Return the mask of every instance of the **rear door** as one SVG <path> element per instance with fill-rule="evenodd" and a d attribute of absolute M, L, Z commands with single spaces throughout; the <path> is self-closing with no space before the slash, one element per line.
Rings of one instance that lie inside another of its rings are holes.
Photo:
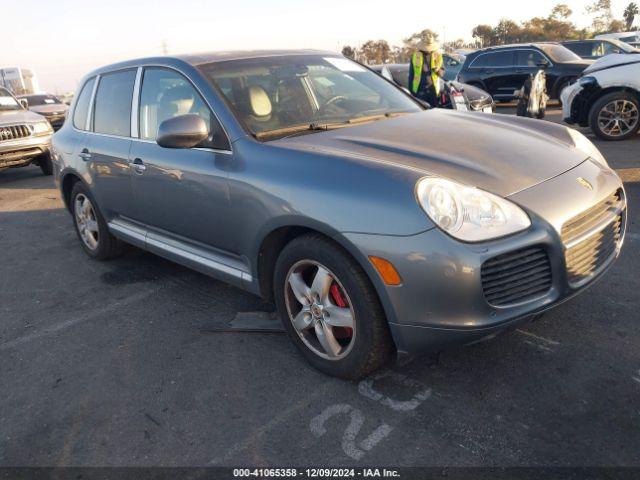
<path fill-rule="evenodd" d="M 482 78 L 488 92 L 497 100 L 510 100 L 513 96 L 513 91 L 518 88 L 516 80 L 514 79 L 515 71 L 515 59 L 513 50 L 503 50 L 494 52 L 490 51 L 481 54 L 473 60 L 469 68 L 481 78 Z"/>
<path fill-rule="evenodd" d="M 108 221 L 117 216 L 136 217 L 136 206 L 134 202 L 128 158 L 131 145 L 131 108 L 137 69 L 133 68 L 100 75 L 91 111 L 89 130 L 78 150 L 80 157 L 88 163 L 88 168 L 92 181 L 92 190 L 101 211 Z"/>

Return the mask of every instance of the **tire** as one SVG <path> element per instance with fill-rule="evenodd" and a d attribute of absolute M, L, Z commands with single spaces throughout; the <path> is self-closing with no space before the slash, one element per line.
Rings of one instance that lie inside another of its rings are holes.
<path fill-rule="evenodd" d="M 53 174 L 53 165 L 50 154 L 43 154 L 39 159 L 39 165 L 43 174 L 46 176 L 49 176 Z"/>
<path fill-rule="evenodd" d="M 355 260 L 339 246 L 319 234 L 308 234 L 295 239 L 285 246 L 276 263 L 274 274 L 274 297 L 281 320 L 291 339 L 311 365 L 329 375 L 346 379 L 357 380 L 378 369 L 389 360 L 394 350 L 385 315 L 377 295 L 368 277 Z M 308 298 L 318 292 L 328 292 L 325 298 L 316 298 L 315 303 L 308 302 Z M 326 278 L 322 288 L 314 288 L 314 280 Z M 306 291 L 305 306 L 298 300 L 305 287 Z M 294 319 L 298 320 L 299 329 L 294 326 Z M 298 284 L 299 279 L 303 281 L 304 285 Z M 295 292 L 291 285 L 297 285 Z M 324 343 L 319 340 L 324 336 Z"/>
<path fill-rule="evenodd" d="M 75 229 L 83 249 L 90 257 L 99 260 L 107 260 L 119 256 L 123 251 L 124 246 L 122 242 L 115 237 L 109 232 L 105 221 L 99 210 L 95 201 L 88 188 L 81 182 L 76 182 L 72 190 L 70 198 L 70 205 Z M 79 211 L 83 207 L 87 207 L 86 210 Z M 88 207 L 85 202 L 89 202 Z M 93 242 L 89 239 L 93 237 Z"/>
<path fill-rule="evenodd" d="M 589 125 L 594 134 L 603 140 L 614 141 L 627 139 L 634 136 L 638 131 L 640 127 L 640 103 L 635 95 L 621 91 L 607 94 L 598 99 L 592 106 L 589 112 Z M 607 129 L 609 121 L 618 122 Z M 622 111 L 617 110 L 621 107 Z"/>

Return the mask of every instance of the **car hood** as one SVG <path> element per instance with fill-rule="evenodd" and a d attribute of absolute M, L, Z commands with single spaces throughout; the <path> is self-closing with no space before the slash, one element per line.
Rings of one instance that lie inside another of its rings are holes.
<path fill-rule="evenodd" d="M 519 117 L 433 109 L 427 111 L 355 126 L 278 140 L 271 142 L 281 147 L 373 162 L 380 162 L 414 170 L 419 174 L 440 176 L 480 188 L 505 197 L 555 177 L 583 162 L 588 157 L 585 153 L 576 149 L 568 128 L 556 124 Z"/>
<path fill-rule="evenodd" d="M 633 63 L 640 63 L 640 55 L 636 54 L 630 54 L 627 53 L 623 54 L 611 54 L 601 58 L 584 70 L 584 75 L 606 69 L 628 64 Z"/>
<path fill-rule="evenodd" d="M 44 120 L 43 116 L 36 113 L 30 111 L 22 110 L 6 111 L 0 110 L 0 125 L 12 125 L 16 124 L 25 123 L 36 122 Z"/>

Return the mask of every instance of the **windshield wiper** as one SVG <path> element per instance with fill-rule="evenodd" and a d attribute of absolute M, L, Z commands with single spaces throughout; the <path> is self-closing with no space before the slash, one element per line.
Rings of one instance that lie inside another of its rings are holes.
<path fill-rule="evenodd" d="M 257 139 L 275 138 L 282 139 L 294 136 L 321 131 L 326 131 L 350 126 L 394 117 L 409 113 L 410 112 L 387 112 L 385 113 L 351 118 L 343 121 L 322 123 L 316 122 L 290 127 L 255 133 Z"/>
<path fill-rule="evenodd" d="M 346 122 L 324 123 L 313 123 L 300 125 L 292 127 L 286 127 L 278 129 L 261 132 L 257 132 L 254 136 L 258 139 L 262 139 L 274 137 L 281 138 L 285 138 L 301 134 L 310 133 L 320 131 L 325 131 L 346 126 L 350 123 Z"/>

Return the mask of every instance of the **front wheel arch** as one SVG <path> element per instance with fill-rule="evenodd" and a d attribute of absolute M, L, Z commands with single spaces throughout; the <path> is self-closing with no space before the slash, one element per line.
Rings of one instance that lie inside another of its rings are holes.
<path fill-rule="evenodd" d="M 273 301 L 273 275 L 278 257 L 280 253 L 288 243 L 305 234 L 317 234 L 323 236 L 352 257 L 364 271 L 374 288 L 385 313 L 388 322 L 396 322 L 395 314 L 381 278 L 368 259 L 360 250 L 341 234 L 334 232 L 330 233 L 317 228 L 301 224 L 282 226 L 274 229 L 263 238 L 258 255 L 256 268 L 259 292 L 260 296 L 269 301 Z"/>

